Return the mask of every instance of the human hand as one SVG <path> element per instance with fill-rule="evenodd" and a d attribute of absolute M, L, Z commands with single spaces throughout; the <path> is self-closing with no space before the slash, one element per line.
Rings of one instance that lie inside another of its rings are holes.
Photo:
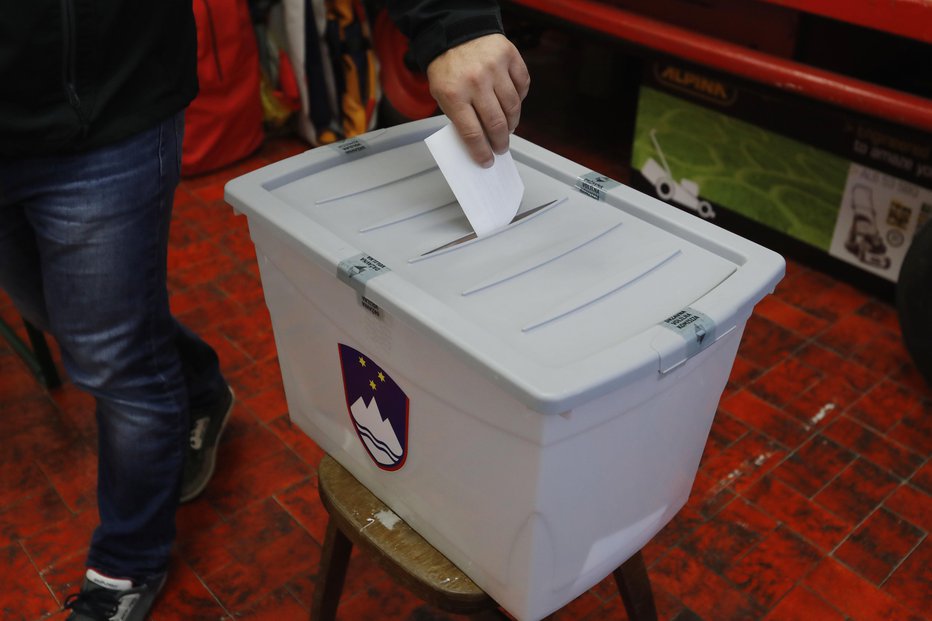
<path fill-rule="evenodd" d="M 474 160 L 486 168 L 494 162 L 493 153 L 500 154 L 508 151 L 509 137 L 519 123 L 522 102 L 528 92 L 530 79 L 527 68 L 519 52 L 507 38 L 500 34 L 492 34 L 470 40 L 446 51 L 431 62 L 427 69 L 431 93 L 444 113 L 450 118 Z"/>

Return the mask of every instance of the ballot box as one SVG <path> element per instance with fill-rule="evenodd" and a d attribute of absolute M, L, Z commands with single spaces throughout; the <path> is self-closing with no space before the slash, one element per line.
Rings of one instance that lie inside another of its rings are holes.
<path fill-rule="evenodd" d="M 232 180 L 226 187 L 226 200 L 248 219 L 273 328 L 291 420 L 520 621 L 537 621 L 592 587 L 648 542 L 686 502 L 744 327 L 756 303 L 773 289 L 784 273 L 784 259 L 769 250 L 514 136 L 510 148 L 526 190 L 517 216 L 503 230 L 476 238 L 423 141 L 449 121 L 437 117 L 383 130 L 292 157 Z"/>

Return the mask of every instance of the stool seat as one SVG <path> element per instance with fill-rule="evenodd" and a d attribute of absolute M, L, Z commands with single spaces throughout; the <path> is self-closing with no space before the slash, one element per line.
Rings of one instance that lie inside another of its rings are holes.
<path fill-rule="evenodd" d="M 424 539 L 331 457 L 325 455 L 318 468 L 320 498 L 332 519 L 327 532 L 333 526 L 353 543 L 366 551 L 394 578 L 424 600 L 448 612 L 469 614 L 498 606 L 495 602 L 458 568 Z"/>
<path fill-rule="evenodd" d="M 448 559 L 432 546 L 330 456 L 326 455 L 318 465 L 318 488 L 321 500 L 330 517 L 321 557 L 321 567 L 311 609 L 311 621 L 334 621 L 353 545 L 368 553 L 395 580 L 426 602 L 450 613 L 467 614 L 476 619 L 508 619 L 499 610 L 498 604 Z M 613 573 L 629 618 L 633 621 L 656 621 L 656 613 L 648 577 L 639 551 Z"/>

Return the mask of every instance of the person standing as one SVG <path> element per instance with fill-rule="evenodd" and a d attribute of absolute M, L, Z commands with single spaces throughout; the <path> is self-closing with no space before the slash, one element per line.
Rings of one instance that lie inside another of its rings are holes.
<path fill-rule="evenodd" d="M 197 94 L 197 43 L 191 0 L 162 0 L 142 3 L 125 0 L 0 0 L 0 213 L 0 284 L 26 319 L 57 338 L 64 366 L 75 385 L 95 396 L 98 431 L 98 505 L 100 521 L 93 534 L 82 589 L 65 601 L 70 621 L 145 620 L 165 582 L 178 504 L 197 497 L 213 475 L 217 444 L 235 400 L 213 348 L 171 316 L 166 277 L 169 230 L 174 192 L 179 180 L 185 108 Z M 387 6 L 427 72 L 433 95 L 457 128 L 476 162 L 490 166 L 493 153 L 505 152 L 530 83 L 518 50 L 504 37 L 497 3 L 492 0 L 390 0 Z"/>

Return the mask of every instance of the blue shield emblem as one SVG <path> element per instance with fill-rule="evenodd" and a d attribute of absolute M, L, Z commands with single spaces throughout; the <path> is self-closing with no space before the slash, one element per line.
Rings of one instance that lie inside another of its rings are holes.
<path fill-rule="evenodd" d="M 407 446 L 409 402 L 407 396 L 385 371 L 367 356 L 347 345 L 338 344 L 347 408 L 357 434 L 364 447 L 379 468 L 390 471 L 398 470 L 405 464 Z"/>

